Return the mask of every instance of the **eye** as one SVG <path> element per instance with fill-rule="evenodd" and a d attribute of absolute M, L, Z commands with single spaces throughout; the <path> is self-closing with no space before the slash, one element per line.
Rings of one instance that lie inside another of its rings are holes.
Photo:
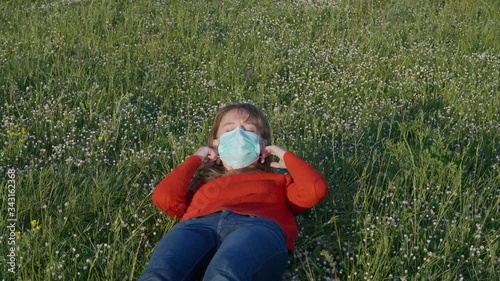
<path fill-rule="evenodd" d="M 256 129 L 253 127 L 247 127 L 243 129 L 245 129 L 245 131 L 246 131 L 255 133 Z"/>

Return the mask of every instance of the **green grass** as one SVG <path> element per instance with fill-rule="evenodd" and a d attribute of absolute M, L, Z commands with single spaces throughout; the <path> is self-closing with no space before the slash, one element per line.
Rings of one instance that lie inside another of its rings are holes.
<path fill-rule="evenodd" d="M 218 106 L 234 102 L 252 102 L 265 112 L 271 123 L 274 143 L 298 154 L 322 172 L 330 184 L 330 194 L 321 205 L 297 219 L 301 231 L 285 280 L 494 280 L 499 277 L 500 193 L 500 1 L 365 0 L 309 1 L 216 1 L 8 0 L 0 2 L 0 197 L 8 198 L 9 170 L 15 168 L 17 274 L 8 273 L 9 234 L 7 219 L 0 220 L 0 280 L 136 280 L 146 265 L 154 245 L 174 223 L 154 207 L 149 197 L 158 180 L 204 144 Z M 1 199 L 2 218 L 7 217 L 8 201 Z"/>

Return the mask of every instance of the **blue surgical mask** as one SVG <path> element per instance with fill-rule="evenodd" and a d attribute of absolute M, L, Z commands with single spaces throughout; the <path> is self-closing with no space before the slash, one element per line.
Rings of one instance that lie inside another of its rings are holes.
<path fill-rule="evenodd" d="M 233 130 L 225 133 L 220 136 L 220 140 L 218 148 L 218 152 L 221 160 L 228 166 L 234 169 L 244 168 L 250 165 L 259 159 L 260 151 L 260 139 L 258 135 L 244 130 L 238 127 Z"/>

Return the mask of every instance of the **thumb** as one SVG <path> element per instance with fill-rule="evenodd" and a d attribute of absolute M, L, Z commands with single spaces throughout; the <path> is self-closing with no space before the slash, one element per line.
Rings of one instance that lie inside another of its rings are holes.
<path fill-rule="evenodd" d="M 272 168 L 280 168 L 281 167 L 279 163 L 277 162 L 271 162 L 270 165 Z"/>

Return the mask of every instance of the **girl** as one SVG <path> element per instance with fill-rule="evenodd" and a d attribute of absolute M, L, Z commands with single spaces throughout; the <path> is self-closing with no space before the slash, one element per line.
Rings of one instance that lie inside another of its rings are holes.
<path fill-rule="evenodd" d="M 328 186 L 322 175 L 311 166 L 292 153 L 270 143 L 270 130 L 267 118 L 252 104 L 232 104 L 219 109 L 208 137 L 208 146 L 202 147 L 177 167 L 160 182 L 153 193 L 152 200 L 157 207 L 169 216 L 181 220 L 160 241 L 153 252 L 148 265 L 139 280 L 169 280 L 173 281 L 196 280 L 212 281 L 237 280 L 269 281 L 281 280 L 286 269 L 288 254 L 293 251 L 298 232 L 294 217 L 317 205 L 326 195 Z M 288 169 L 289 175 L 273 174 L 270 168 Z M 271 162 L 271 155 L 279 158 L 279 162 Z"/>

